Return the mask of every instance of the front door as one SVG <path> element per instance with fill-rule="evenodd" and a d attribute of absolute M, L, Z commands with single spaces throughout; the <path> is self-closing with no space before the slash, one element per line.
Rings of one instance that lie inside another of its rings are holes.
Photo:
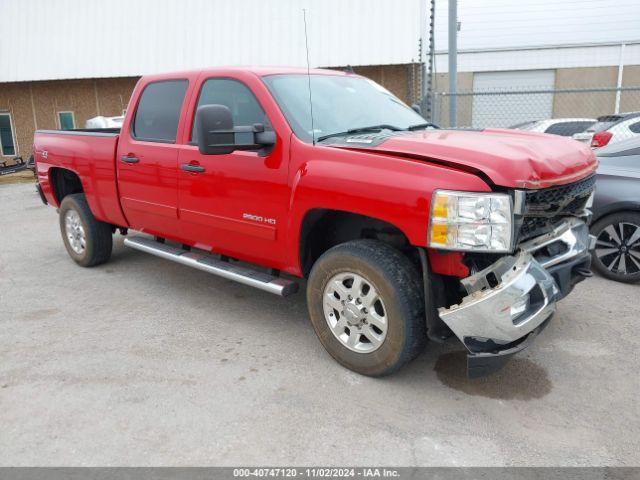
<path fill-rule="evenodd" d="M 279 265 L 284 259 L 284 233 L 286 229 L 287 199 L 287 147 L 280 137 L 271 152 L 263 154 L 253 151 L 237 151 L 230 154 L 214 155 L 202 155 L 195 144 L 196 139 L 192 128 L 190 142 L 183 146 L 179 154 L 179 212 L 182 235 L 201 248 L 260 264 Z M 272 128 L 268 118 L 260 104 L 249 88 L 239 80 L 227 78 L 210 78 L 203 81 L 196 107 L 212 104 L 226 105 L 231 110 L 235 127 L 263 123 L 266 129 Z"/>
<path fill-rule="evenodd" d="M 154 82 L 147 85 L 141 95 L 131 125 L 122 126 L 130 129 L 130 135 L 121 135 L 117 153 L 118 185 L 123 211 L 132 228 L 160 236 L 175 237 L 178 230 L 178 161 L 179 147 L 176 143 L 178 124 L 188 84 L 187 80 L 178 79 Z"/>

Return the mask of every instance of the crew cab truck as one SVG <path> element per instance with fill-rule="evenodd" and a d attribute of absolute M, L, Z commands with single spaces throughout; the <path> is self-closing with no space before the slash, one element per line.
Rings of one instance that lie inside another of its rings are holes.
<path fill-rule="evenodd" d="M 471 131 L 437 129 L 378 84 L 350 72 L 279 68 L 221 68 L 143 77 L 134 89 L 121 130 L 36 131 L 34 142 L 38 187 L 44 202 L 58 208 L 63 243 L 74 262 L 88 268 L 109 260 L 114 232 L 127 234 L 124 245 L 286 297 L 296 291 L 300 278 L 305 278 L 309 315 L 320 342 L 339 363 L 361 374 L 377 376 L 391 373 L 416 356 L 430 340 L 458 339 L 468 351 L 468 373 L 472 378 L 492 372 L 533 340 L 550 320 L 557 304 L 577 283 L 590 275 L 590 249 L 594 246 L 586 225 L 594 186 L 595 158 L 588 146 L 558 136 L 499 129 Z"/>

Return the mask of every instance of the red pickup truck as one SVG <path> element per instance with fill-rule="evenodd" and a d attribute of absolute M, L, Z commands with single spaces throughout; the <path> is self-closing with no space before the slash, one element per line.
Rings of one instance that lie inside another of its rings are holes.
<path fill-rule="evenodd" d="M 468 351 L 468 374 L 473 378 L 499 369 L 510 356 L 526 347 L 550 320 L 558 300 L 568 294 L 576 283 L 591 275 L 589 250 L 594 246 L 586 225 L 594 186 L 596 160 L 589 147 L 564 137 L 497 129 L 474 131 L 437 129 L 378 84 L 348 72 L 275 68 L 222 68 L 142 77 L 134 91 L 121 130 L 36 131 L 34 145 L 38 184 L 43 201 L 58 208 L 62 237 L 68 253 L 80 266 L 93 267 L 110 259 L 113 233 L 121 232 L 126 246 L 283 296 L 293 293 L 304 277 L 310 318 L 319 339 L 330 354 L 343 365 L 362 374 L 376 376 L 391 373 L 416 356 L 430 339 L 437 342 L 456 337 Z"/>

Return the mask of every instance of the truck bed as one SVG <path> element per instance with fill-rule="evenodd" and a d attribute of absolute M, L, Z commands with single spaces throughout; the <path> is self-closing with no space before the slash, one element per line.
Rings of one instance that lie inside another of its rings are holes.
<path fill-rule="evenodd" d="M 59 206 L 54 183 L 59 168 L 73 172 L 78 176 L 90 207 L 95 217 L 99 220 L 126 227 L 127 223 L 120 206 L 117 189 L 116 157 L 120 128 L 106 129 L 48 130 L 37 130 L 34 137 L 34 154 L 38 179 L 45 197 L 50 204 Z"/>

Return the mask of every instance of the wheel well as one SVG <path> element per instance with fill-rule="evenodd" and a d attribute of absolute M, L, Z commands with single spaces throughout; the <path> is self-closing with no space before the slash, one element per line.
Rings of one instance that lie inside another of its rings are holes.
<path fill-rule="evenodd" d="M 61 203 L 64 197 L 70 194 L 79 193 L 83 192 L 83 188 L 80 179 L 76 173 L 67 169 L 57 168 L 52 168 L 49 174 L 53 192 L 59 205 Z"/>
<path fill-rule="evenodd" d="M 640 204 L 632 202 L 625 202 L 612 205 L 607 209 L 603 209 L 597 212 L 594 216 L 591 221 L 591 225 L 592 225 L 604 218 L 611 215 L 616 214 L 627 212 L 640 213 Z"/>
<path fill-rule="evenodd" d="M 303 276 L 307 277 L 315 261 L 327 250 L 337 245 L 348 241 L 360 239 L 376 239 L 388 244 L 406 253 L 412 252 L 410 258 L 415 261 L 413 257 L 415 250 L 410 248 L 410 244 L 405 234 L 394 225 L 378 219 L 348 212 L 323 209 L 315 209 L 308 212 L 303 220 L 300 235 L 299 258 Z"/>

